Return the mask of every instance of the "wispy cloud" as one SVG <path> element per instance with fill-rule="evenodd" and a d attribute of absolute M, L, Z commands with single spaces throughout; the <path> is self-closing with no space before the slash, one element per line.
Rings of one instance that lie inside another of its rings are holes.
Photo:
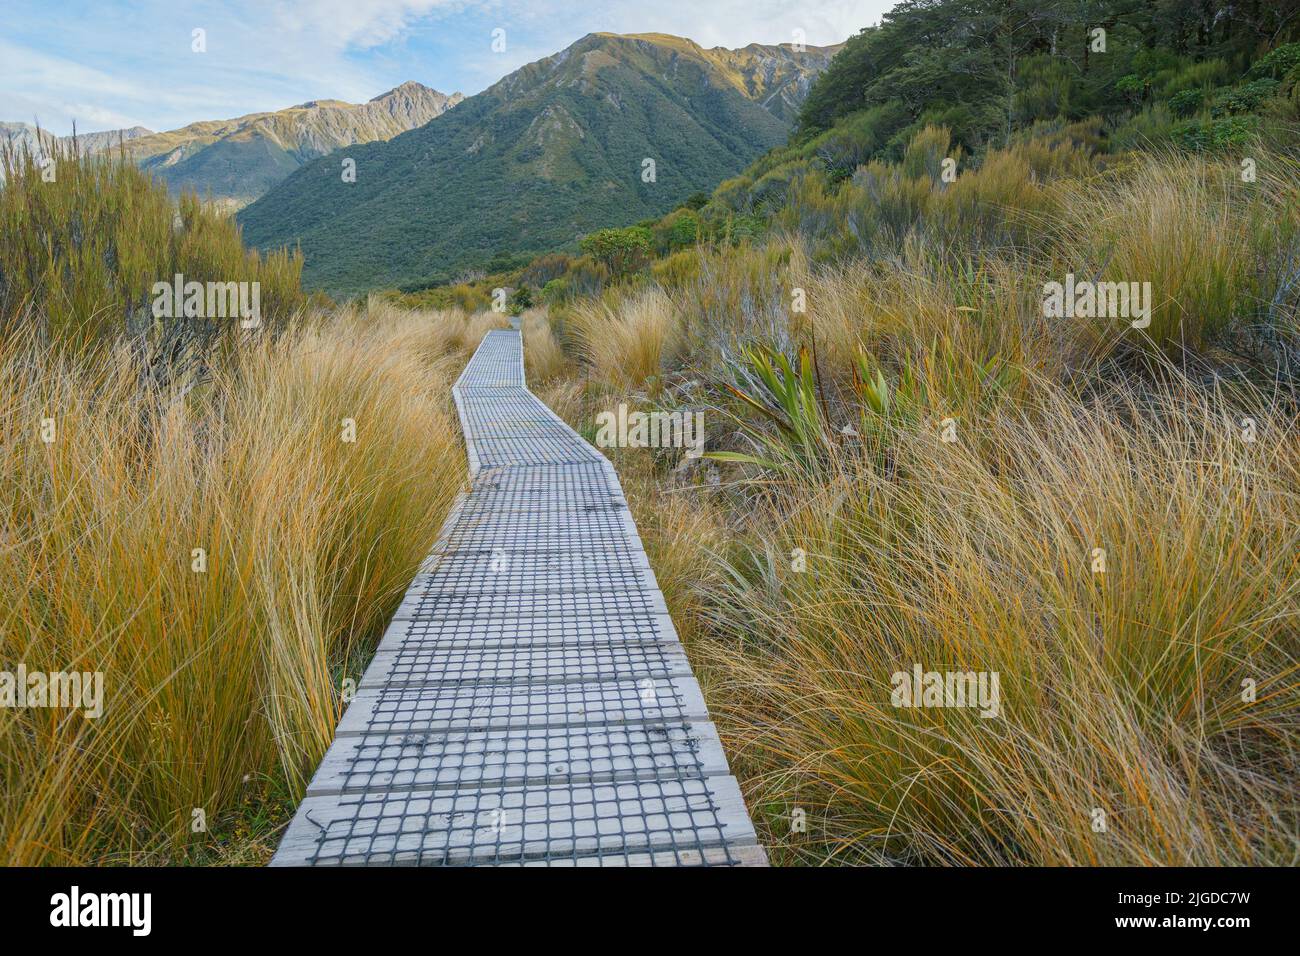
<path fill-rule="evenodd" d="M 364 0 L 197 0 L 6 0 L 6 31 L 0 42 L 0 119 L 31 121 L 35 117 L 55 133 L 68 133 L 74 119 L 83 130 L 138 125 L 167 130 L 201 119 L 224 118 L 322 98 L 363 101 L 411 78 L 443 90 L 475 93 L 521 65 L 561 49 L 589 32 L 661 32 L 687 36 L 705 46 L 740 46 L 753 42 L 789 42 L 800 29 L 810 44 L 835 44 L 878 18 L 894 0 L 662 0 L 651 5 L 643 0 Z M 494 29 L 506 30 L 505 51 L 491 49 Z M 206 52 L 192 50 L 195 29 L 205 30 Z"/>

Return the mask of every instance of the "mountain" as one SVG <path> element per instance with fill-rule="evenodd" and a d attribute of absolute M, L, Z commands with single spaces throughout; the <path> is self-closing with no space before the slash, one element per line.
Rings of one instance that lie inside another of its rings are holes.
<path fill-rule="evenodd" d="M 689 40 L 658 34 L 630 35 L 590 34 L 559 53 L 523 67 L 426 125 L 385 142 L 354 148 L 347 154 L 356 161 L 356 182 L 344 182 L 338 155 L 311 161 L 239 214 L 246 241 L 263 248 L 300 243 L 306 257 L 305 280 L 338 295 L 374 288 L 441 281 L 503 253 L 520 254 L 567 246 L 596 227 L 633 222 L 663 213 L 697 191 L 708 191 L 771 147 L 785 142 L 798 107 L 812 82 L 838 49 L 753 45 L 739 50 L 703 49 Z M 653 178 L 644 161 L 654 160 Z"/>
<path fill-rule="evenodd" d="M 310 160 L 351 145 L 389 139 L 428 122 L 462 101 L 462 93 L 447 95 L 411 80 L 361 105 L 335 100 L 312 101 L 277 111 L 251 114 L 227 120 L 201 121 L 170 132 L 153 132 L 143 127 L 78 135 L 82 150 L 92 152 L 116 146 L 122 138 L 128 156 L 167 185 L 175 193 L 187 188 L 234 209 L 247 204 Z M 8 132 L 16 141 L 36 145 L 36 129 L 24 123 L 0 123 L 0 141 Z"/>
<path fill-rule="evenodd" d="M 720 70 L 748 96 L 788 125 L 794 125 L 802 104 L 818 75 L 827 68 L 831 59 L 842 45 L 796 52 L 789 45 L 773 46 L 752 44 L 739 50 L 716 48 L 700 52 L 715 62 Z"/>
<path fill-rule="evenodd" d="M 115 147 L 120 143 L 127 143 L 155 134 L 150 130 L 142 126 L 135 126 L 124 129 L 85 133 L 77 133 L 76 138 L 81 149 L 86 152 L 92 153 Z M 62 139 L 71 140 L 70 136 Z"/>
<path fill-rule="evenodd" d="M 461 93 L 447 95 L 410 81 L 361 105 L 334 100 L 313 101 L 273 112 L 257 113 L 227 120 L 203 121 L 175 130 L 131 140 L 127 152 L 145 169 L 167 183 L 173 191 L 189 189 L 239 207 L 251 201 L 311 159 L 354 144 L 388 139 L 432 120 L 461 101 Z"/>
<path fill-rule="evenodd" d="M 76 138 L 83 152 L 96 152 L 125 141 L 135 140 L 147 136 L 154 135 L 152 131 L 140 125 L 132 128 L 76 134 Z M 38 141 L 37 128 L 29 124 L 20 122 L 0 122 L 0 143 L 8 140 L 19 146 L 25 146 L 29 149 L 35 149 Z M 60 142 L 71 142 L 73 136 L 55 137 Z M 42 138 L 50 135 L 42 130 Z"/>

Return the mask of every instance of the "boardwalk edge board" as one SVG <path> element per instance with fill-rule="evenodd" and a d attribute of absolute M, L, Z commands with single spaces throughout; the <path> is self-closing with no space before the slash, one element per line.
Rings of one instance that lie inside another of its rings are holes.
<path fill-rule="evenodd" d="M 668 611 L 612 464 L 525 387 L 521 334 L 514 329 L 489 331 L 452 389 L 465 440 L 470 479 L 447 515 L 434 550 L 423 562 L 385 633 L 270 865 L 765 866 L 767 861 Z"/>

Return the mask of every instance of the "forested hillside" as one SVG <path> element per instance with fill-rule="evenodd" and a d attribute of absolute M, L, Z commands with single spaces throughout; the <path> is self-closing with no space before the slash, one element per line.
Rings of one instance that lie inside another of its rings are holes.
<path fill-rule="evenodd" d="M 1038 181 L 1047 176 L 1105 168 L 1127 153 L 1170 151 L 1246 158 L 1247 145 L 1293 145 L 1300 104 L 1300 2 L 1222 4 L 1169 0 L 1063 0 L 1003 2 L 988 0 L 907 0 L 847 41 L 809 90 L 791 137 L 711 192 L 618 237 L 642 262 L 703 243 L 735 244 L 791 227 L 806 235 L 820 257 L 895 253 L 910 228 L 941 228 L 931 206 L 956 202 L 976 209 L 1015 205 L 1014 197 L 988 191 L 997 170 Z M 597 290 L 611 277 L 608 258 L 552 254 L 524 271 L 488 277 L 478 285 L 552 285 L 550 298 Z M 957 185 L 961 174 L 987 167 L 984 192 L 974 195 L 975 182 Z M 1021 223 L 1020 240 L 1032 247 L 1037 223 Z M 868 212 L 892 201 L 898 204 L 883 219 Z M 934 192 L 914 181 L 921 173 L 939 182 Z M 469 292 L 431 294 L 433 298 L 468 300 Z"/>
<path fill-rule="evenodd" d="M 465 271 L 525 260 L 540 250 L 575 245 L 581 235 L 607 223 L 619 225 L 664 212 L 693 193 L 708 189 L 787 137 L 791 111 L 833 50 L 750 46 L 742 50 L 704 50 L 687 40 L 660 35 L 626 36 L 591 34 L 559 53 L 522 68 L 430 124 L 390 142 L 351 149 L 345 156 L 355 161 L 355 182 L 342 176 L 341 153 L 313 162 L 239 215 L 247 240 L 260 247 L 299 243 L 305 256 L 305 281 L 335 293 L 349 294 L 387 285 L 417 286 L 444 283 Z"/>

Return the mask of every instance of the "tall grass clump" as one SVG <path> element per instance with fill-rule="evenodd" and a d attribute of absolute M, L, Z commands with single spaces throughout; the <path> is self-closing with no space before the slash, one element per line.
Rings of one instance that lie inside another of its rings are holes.
<path fill-rule="evenodd" d="M 273 252 L 262 255 L 243 247 L 237 225 L 187 193 L 174 203 L 164 187 L 153 182 L 124 157 L 108 153 L 88 157 L 79 153 L 75 144 L 59 144 L 47 138 L 41 157 L 5 144 L 0 155 L 5 174 L 0 192 L 0 333 L 10 334 L 16 325 L 36 324 L 42 336 L 53 342 L 82 348 L 130 331 L 152 346 L 159 363 L 181 343 L 189 348 L 231 343 L 238 322 L 178 317 L 159 321 L 152 316 L 153 285 L 183 275 L 186 282 L 259 282 L 262 320 L 271 327 L 283 325 L 306 301 L 300 286 L 302 260 L 298 253 Z"/>
<path fill-rule="evenodd" d="M 559 377 L 567 368 L 567 359 L 544 310 L 528 310 L 521 315 L 521 327 L 527 380 L 530 385 L 542 385 Z"/>
<path fill-rule="evenodd" d="M 235 226 L 188 195 L 173 203 L 164 189 L 121 158 L 87 158 L 71 147 L 49 146 L 43 159 L 9 150 L 0 202 L 0 500 L 0 660 L 6 672 L 100 674 L 103 682 L 102 714 L 63 707 L 0 707 L 0 861 L 11 865 L 264 860 L 277 815 L 296 800 L 328 744 L 343 707 L 345 678 L 358 678 L 384 622 L 429 548 L 463 476 L 449 400 L 450 380 L 490 321 L 457 313 L 412 314 L 376 303 L 325 314 L 299 288 L 300 258 L 245 251 Z M 187 281 L 259 283 L 262 327 L 241 330 L 238 318 L 155 317 L 151 288 L 178 273 Z"/>
<path fill-rule="evenodd" d="M 603 342 L 589 404 L 624 360 L 639 366 L 638 344 L 619 335 L 637 305 L 660 293 L 676 315 L 673 352 L 655 363 L 662 397 L 708 407 L 707 459 L 685 469 L 630 449 L 614 455 L 662 584 L 765 842 L 779 862 L 975 865 L 1295 865 L 1300 844 L 1299 770 L 1294 751 L 1300 587 L 1300 435 L 1296 428 L 1300 295 L 1300 177 L 1290 154 L 1257 150 L 1258 179 L 1243 178 L 1237 160 L 1173 153 L 1101 156 L 1100 123 L 1049 124 L 965 162 L 939 128 L 921 129 L 896 165 L 874 160 L 841 177 L 815 171 L 791 181 L 764 242 L 697 246 L 660 259 L 646 282 L 568 305 L 584 343 Z M 1043 295 L 1069 271 L 1080 281 L 1151 282 L 1152 325 L 1047 316 Z M 987 718 L 976 708 L 894 706 L 895 677 L 923 671 L 998 674 L 1001 701 Z M 808 811 L 808 833 L 791 833 L 793 809 Z M 935 174 L 953 156 L 961 160 L 955 183 Z"/>
<path fill-rule="evenodd" d="M 573 339 L 579 354 L 597 380 L 613 388 L 639 388 L 658 379 L 665 362 L 673 357 L 676 346 L 678 325 L 672 301 L 661 289 L 653 288 L 620 301 L 617 308 L 598 300 L 584 300 L 566 311 L 566 331 Z"/>
<path fill-rule="evenodd" d="M 387 297 L 371 295 L 365 304 L 364 313 L 368 320 L 402 328 L 412 347 L 433 362 L 460 361 L 472 354 L 489 330 L 509 328 L 509 322 L 504 314 L 491 311 L 468 313 L 455 308 L 421 309 L 411 310 L 401 302 L 396 304 Z"/>
<path fill-rule="evenodd" d="M 1201 351 L 1221 341 L 1231 327 L 1267 319 L 1277 297 L 1294 299 L 1299 213 L 1295 205 L 1295 167 L 1279 155 L 1263 161 L 1273 171 L 1255 182 L 1242 182 L 1240 167 L 1200 157 L 1173 154 L 1149 157 L 1118 170 L 1104 183 L 1063 182 L 1060 189 L 1062 214 L 1052 230 L 1057 272 L 1073 271 L 1080 279 L 1150 283 L 1153 297 L 1150 326 L 1139 336 L 1123 333 L 1124 342 L 1138 348 L 1152 347 L 1170 355 Z M 1094 334 L 1103 346 L 1117 341 L 1116 322 L 1094 322 Z"/>

